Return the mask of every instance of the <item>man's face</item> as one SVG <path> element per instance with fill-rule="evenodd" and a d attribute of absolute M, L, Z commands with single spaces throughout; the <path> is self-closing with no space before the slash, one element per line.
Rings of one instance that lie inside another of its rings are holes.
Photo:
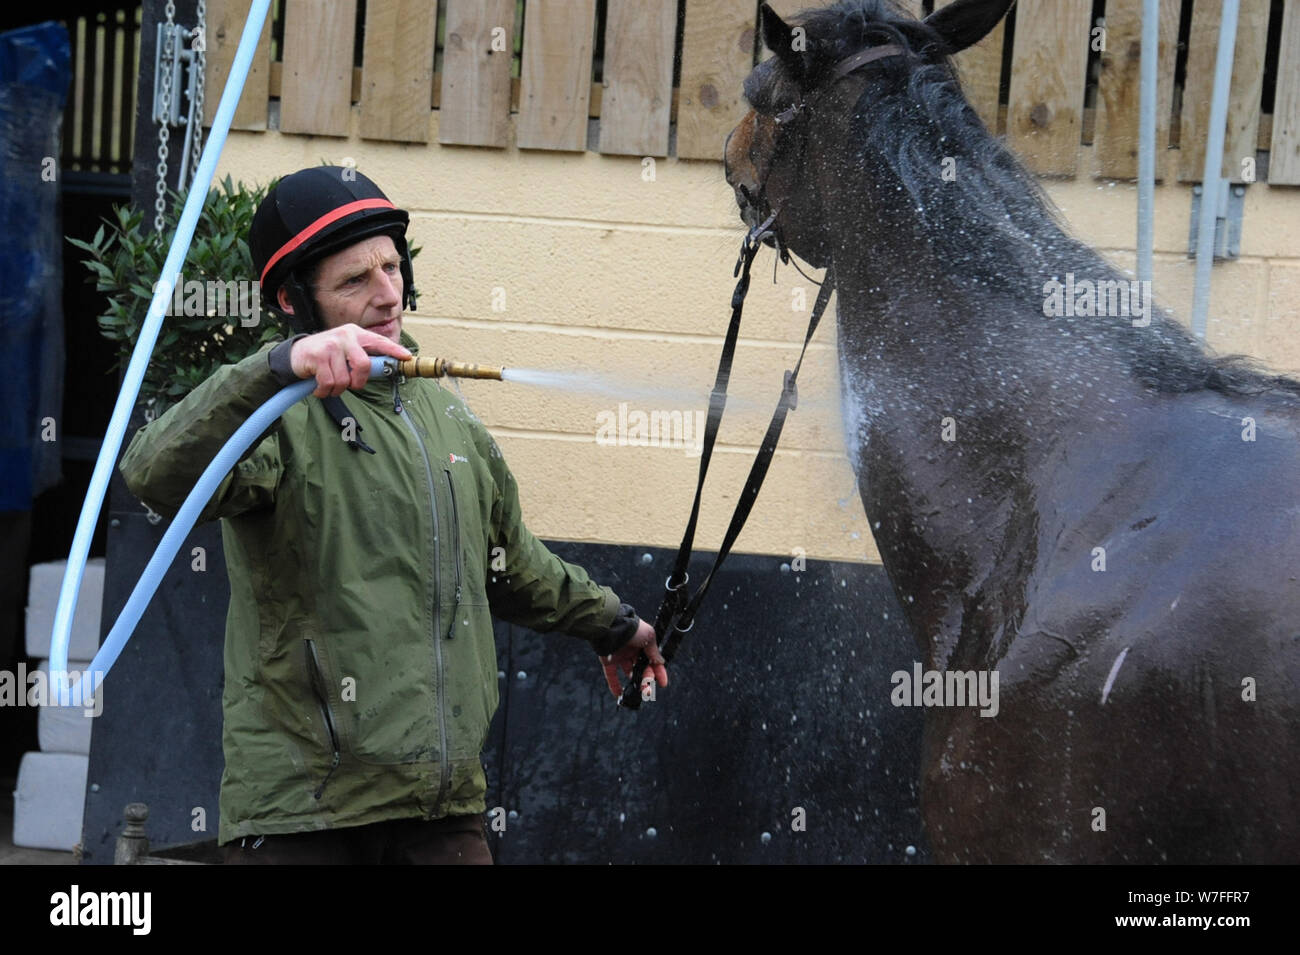
<path fill-rule="evenodd" d="M 398 343 L 402 324 L 403 282 L 400 266 L 401 260 L 391 236 L 379 235 L 361 241 L 321 260 L 312 292 L 323 328 L 330 329 L 350 323 L 359 325 Z M 281 288 L 279 296 L 282 308 L 289 305 L 286 292 Z"/>

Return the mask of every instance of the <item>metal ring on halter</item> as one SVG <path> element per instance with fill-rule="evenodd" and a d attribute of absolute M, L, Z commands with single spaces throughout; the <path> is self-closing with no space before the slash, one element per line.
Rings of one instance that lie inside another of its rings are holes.
<path fill-rule="evenodd" d="M 690 631 L 693 627 L 695 620 L 692 618 L 690 622 L 684 630 L 674 621 L 673 628 L 675 632 L 684 634 Z"/>
<path fill-rule="evenodd" d="M 671 592 L 684 588 L 689 581 L 689 574 L 687 571 L 684 575 L 684 579 L 677 587 L 670 586 L 671 575 L 665 579 L 665 590 Z"/>
<path fill-rule="evenodd" d="M 777 212 L 773 211 L 763 222 L 753 227 L 746 237 L 746 242 L 756 243 L 761 242 L 764 237 L 771 233 L 771 227 L 777 216 Z"/>

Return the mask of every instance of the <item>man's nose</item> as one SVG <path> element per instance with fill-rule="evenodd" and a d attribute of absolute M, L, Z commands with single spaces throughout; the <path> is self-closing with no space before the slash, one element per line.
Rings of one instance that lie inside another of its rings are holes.
<path fill-rule="evenodd" d="M 390 307 L 401 302 L 402 278 L 400 271 L 389 273 L 380 268 L 376 298 L 376 304 L 382 307 Z"/>

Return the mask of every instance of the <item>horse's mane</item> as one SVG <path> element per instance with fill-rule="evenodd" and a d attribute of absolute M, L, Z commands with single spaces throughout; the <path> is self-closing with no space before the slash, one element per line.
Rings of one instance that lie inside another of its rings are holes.
<path fill-rule="evenodd" d="M 815 88 L 833 64 L 865 47 L 893 42 L 905 47 L 909 54 L 877 61 L 875 75 L 856 104 L 850 127 L 854 143 L 853 168 L 878 186 L 871 194 L 876 214 L 884 220 L 911 221 L 940 260 L 967 281 L 1041 309 L 1043 283 L 1053 278 L 1063 282 L 1068 272 L 1097 281 L 1129 279 L 1085 243 L 1067 234 L 1060 215 L 1034 176 L 1002 142 L 990 134 L 961 91 L 942 37 L 931 27 L 898 12 L 888 0 L 842 0 L 832 6 L 805 11 L 796 21 L 804 28 L 812 62 L 808 85 Z M 1163 393 L 1207 389 L 1229 394 L 1253 394 L 1276 389 L 1300 395 L 1300 381 L 1260 371 L 1244 356 L 1211 356 L 1185 327 L 1153 305 L 1150 327 L 1133 328 L 1129 317 L 1089 318 L 1090 326 L 1106 334 L 1111 347 L 1120 334 L 1131 354 L 1133 375 L 1147 386 Z M 773 72 L 754 73 L 746 85 L 745 94 L 755 108 L 765 112 L 792 102 L 800 91 L 776 63 Z M 955 161 L 955 177 L 948 181 L 938 173 L 947 157 Z"/>

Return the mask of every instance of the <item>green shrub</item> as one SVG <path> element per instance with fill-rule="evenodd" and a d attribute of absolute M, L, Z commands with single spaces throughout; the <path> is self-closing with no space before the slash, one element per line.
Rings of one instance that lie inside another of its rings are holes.
<path fill-rule="evenodd" d="M 252 290 L 243 316 L 233 313 L 232 303 L 218 303 L 214 296 L 203 296 L 201 314 L 183 314 L 201 309 L 186 308 L 165 317 L 137 400 L 159 413 L 208 378 L 220 365 L 237 362 L 268 342 L 284 336 L 285 330 L 274 315 L 261 309 Z M 142 233 L 144 213 L 128 206 L 114 206 L 112 219 L 106 219 L 90 243 L 68 237 L 69 242 L 90 255 L 83 261 L 97 290 L 107 294 L 108 310 L 97 318 L 102 335 L 118 344 L 119 367 L 127 362 L 138 339 L 183 206 L 174 193 L 163 232 Z M 255 211 L 267 188 L 232 184 L 228 176 L 206 198 L 178 283 L 215 283 L 243 282 L 251 290 L 256 279 L 246 238 Z"/>

